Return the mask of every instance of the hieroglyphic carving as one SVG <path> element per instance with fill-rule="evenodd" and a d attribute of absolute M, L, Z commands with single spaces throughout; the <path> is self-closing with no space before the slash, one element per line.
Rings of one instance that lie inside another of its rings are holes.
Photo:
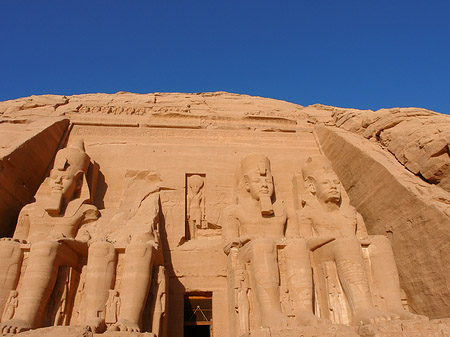
<path fill-rule="evenodd" d="M 312 325 L 327 322 L 313 315 L 312 308 L 312 282 L 309 255 L 305 240 L 297 238 L 286 239 L 290 221 L 296 221 L 281 201 L 274 200 L 274 188 L 272 175 L 268 158 L 262 155 L 251 155 L 243 159 L 235 177 L 236 199 L 236 204 L 227 207 L 222 214 L 224 251 L 232 261 L 229 265 L 229 275 L 238 275 L 237 280 L 241 279 L 239 268 L 245 268 L 246 276 L 250 278 L 250 287 L 256 299 L 256 309 L 251 315 L 256 316 L 257 326 L 276 328 L 283 328 L 288 326 L 288 316 L 282 312 L 280 293 L 279 261 L 277 251 L 279 247 L 284 251 L 286 264 L 284 265 L 287 284 L 295 309 L 295 316 L 299 324 Z M 243 312 L 242 321 L 238 329 L 243 332 L 247 329 L 245 320 L 245 298 L 243 308 L 239 307 L 239 300 L 236 299 L 237 312 Z M 237 298 L 241 290 L 241 300 L 244 292 L 235 285 L 228 291 L 237 292 Z"/>
<path fill-rule="evenodd" d="M 0 330 L 4 333 L 16 333 L 38 327 L 44 314 L 47 303 L 52 293 L 60 267 L 78 267 L 79 256 L 83 254 L 87 247 L 87 243 L 76 238 L 79 228 L 86 223 L 97 219 L 98 212 L 96 206 L 90 205 L 91 197 L 86 177 L 90 162 L 90 157 L 85 153 L 83 140 L 76 138 L 69 147 L 58 151 L 50 176 L 43 185 L 48 184 L 49 190 L 43 195 L 36 195 L 36 201 L 24 207 L 19 214 L 19 218 L 13 238 L 6 241 L 0 242 L 0 249 L 1 255 L 10 257 L 0 260 L 0 269 L 8 272 L 0 275 L 2 287 L 0 293 L 10 292 L 16 287 L 22 255 L 20 253 L 20 243 L 27 243 L 31 244 L 27 266 L 24 273 L 20 276 L 22 285 L 17 299 L 18 305 L 13 318 L 3 321 L 0 326 Z M 0 299 L 5 297 L 1 294 Z"/>
<path fill-rule="evenodd" d="M 314 259 L 315 265 L 322 265 L 326 268 L 330 261 L 334 261 L 339 279 L 350 306 L 352 324 L 379 322 L 395 319 L 425 319 L 425 317 L 413 314 L 404 310 L 401 302 L 399 280 L 391 246 L 389 240 L 383 236 L 369 236 L 362 217 L 353 207 L 348 204 L 348 200 L 343 200 L 340 181 L 326 158 L 322 156 L 316 156 L 308 159 L 302 170 L 304 182 L 303 208 L 298 212 L 300 229 L 303 236 L 308 238 L 310 248 L 314 253 Z M 362 246 L 368 247 L 370 259 L 370 273 L 374 284 L 381 291 L 381 295 L 385 302 L 385 310 L 380 310 L 374 306 L 371 292 L 371 288 L 363 257 Z M 331 296 L 330 303 L 331 307 L 337 308 L 338 296 L 340 292 L 335 289 L 340 286 L 333 284 L 329 290 Z"/>
<path fill-rule="evenodd" d="M 189 238 L 193 239 L 197 237 L 197 232 L 198 228 L 204 229 L 208 228 L 206 218 L 204 186 L 205 186 L 205 178 L 197 174 L 187 176 L 187 192 L 186 199 L 187 203 L 186 208 L 186 219 L 188 223 L 189 231 Z"/>

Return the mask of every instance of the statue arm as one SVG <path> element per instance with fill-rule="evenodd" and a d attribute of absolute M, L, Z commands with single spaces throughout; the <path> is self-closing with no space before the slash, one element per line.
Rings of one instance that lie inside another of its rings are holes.
<path fill-rule="evenodd" d="M 225 208 L 221 216 L 222 228 L 223 249 L 227 256 L 230 252 L 231 248 L 235 247 L 239 247 L 240 243 L 239 234 L 239 221 L 236 214 L 235 215 L 236 211 L 233 206 L 228 206 L 230 207 Z"/>
<path fill-rule="evenodd" d="M 323 235 L 315 236 L 314 234 L 313 223 L 311 217 L 307 215 L 305 210 L 299 210 L 297 214 L 298 223 L 299 227 L 299 232 L 300 236 L 306 238 L 309 246 L 310 250 L 314 250 L 334 240 L 335 237 L 328 235 Z"/>
<path fill-rule="evenodd" d="M 295 238 L 299 236 L 299 228 L 297 218 L 297 216 L 294 210 L 290 208 L 287 208 L 286 211 L 287 217 L 287 221 L 285 235 L 286 238 Z"/>
<path fill-rule="evenodd" d="M 28 237 L 30 225 L 28 215 L 28 213 L 25 206 L 21 211 L 19 214 L 17 225 L 13 236 L 13 239 L 20 241 L 26 241 Z"/>
<path fill-rule="evenodd" d="M 356 216 L 357 222 L 356 235 L 359 240 L 360 240 L 362 244 L 369 244 L 370 242 L 369 236 L 367 230 L 365 223 L 362 217 L 358 212 Z"/>

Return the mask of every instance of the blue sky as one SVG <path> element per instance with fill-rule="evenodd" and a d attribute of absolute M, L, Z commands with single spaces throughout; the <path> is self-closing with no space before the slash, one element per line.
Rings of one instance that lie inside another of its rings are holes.
<path fill-rule="evenodd" d="M 180 92 L 225 91 L 281 99 L 304 105 L 319 103 L 336 106 L 369 109 L 416 106 L 450 114 L 450 1 L 441 0 L 377 1 L 337 1 L 313 0 L 305 1 L 201 0 L 68 1 L 1 0 L 0 8 L 0 101 L 36 94 L 71 94 L 126 91 L 142 93 L 153 92 Z"/>

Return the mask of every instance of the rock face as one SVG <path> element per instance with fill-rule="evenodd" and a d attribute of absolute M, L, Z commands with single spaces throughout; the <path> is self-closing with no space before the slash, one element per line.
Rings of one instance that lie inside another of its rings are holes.
<path fill-rule="evenodd" d="M 0 235 L 0 292 L 1 330 L 5 334 L 90 336 L 101 333 L 107 336 L 293 336 L 431 336 L 448 334 L 450 310 L 449 272 L 450 204 L 448 137 L 450 117 L 418 108 L 386 109 L 376 111 L 336 108 L 318 104 L 306 107 L 271 99 L 222 92 L 189 94 L 181 93 L 134 94 L 122 92 L 116 94 L 56 95 L 33 96 L 0 103 L 0 201 Z"/>

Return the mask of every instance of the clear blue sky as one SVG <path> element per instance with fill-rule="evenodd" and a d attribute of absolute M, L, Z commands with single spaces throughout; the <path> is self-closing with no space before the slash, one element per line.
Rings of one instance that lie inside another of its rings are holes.
<path fill-rule="evenodd" d="M 224 91 L 281 99 L 304 105 L 319 103 L 337 106 L 367 109 L 416 106 L 450 114 L 450 0 L 359 1 L 313 0 L 303 1 L 203 0 L 65 1 L 0 0 L 0 101 L 36 94 L 70 94 L 126 91 L 142 93 L 153 92 L 179 92 Z"/>

